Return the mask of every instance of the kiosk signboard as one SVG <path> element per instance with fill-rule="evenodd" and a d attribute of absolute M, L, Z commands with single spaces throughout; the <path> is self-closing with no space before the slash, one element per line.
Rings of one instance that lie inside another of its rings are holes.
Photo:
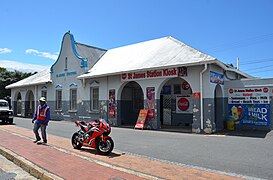
<path fill-rule="evenodd" d="M 261 88 L 249 88 L 233 89 L 229 89 L 228 94 L 228 111 L 229 119 L 230 119 L 234 120 L 235 124 L 247 125 L 262 126 L 270 126 L 270 107 L 269 88 L 265 87 Z"/>

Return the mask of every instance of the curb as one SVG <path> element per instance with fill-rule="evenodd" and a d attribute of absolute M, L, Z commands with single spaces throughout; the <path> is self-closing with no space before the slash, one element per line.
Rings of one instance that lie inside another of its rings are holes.
<path fill-rule="evenodd" d="M 35 177 L 39 179 L 46 180 L 62 180 L 64 179 L 51 173 L 29 161 L 24 158 L 0 145 L 0 154 L 18 166 L 22 168 L 22 169 L 30 174 Z"/>

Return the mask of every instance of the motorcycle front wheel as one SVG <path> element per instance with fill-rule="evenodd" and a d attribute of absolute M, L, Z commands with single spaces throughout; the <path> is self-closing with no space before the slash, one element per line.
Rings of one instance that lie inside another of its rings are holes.
<path fill-rule="evenodd" d="M 107 155 L 111 153 L 114 147 L 114 143 L 112 139 L 110 138 L 109 138 L 105 140 L 105 142 L 100 139 L 97 142 L 97 146 L 96 148 L 99 154 L 103 155 Z"/>
<path fill-rule="evenodd" d="M 76 131 L 76 133 L 74 133 L 71 139 L 72 146 L 76 149 L 81 149 L 82 145 L 82 143 L 77 139 L 79 139 L 79 135 Z"/>

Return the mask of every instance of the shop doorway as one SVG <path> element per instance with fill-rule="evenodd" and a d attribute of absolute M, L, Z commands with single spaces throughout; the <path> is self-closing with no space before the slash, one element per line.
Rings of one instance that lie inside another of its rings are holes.
<path fill-rule="evenodd" d="M 32 91 L 30 89 L 26 94 L 25 109 L 25 117 L 29 117 L 32 118 L 34 114 L 35 108 L 34 95 Z"/>
<path fill-rule="evenodd" d="M 134 82 L 129 82 L 129 83 L 125 85 L 126 86 L 122 89 L 121 96 L 121 112 L 120 110 L 121 118 L 121 125 L 124 126 L 134 126 L 137 120 L 138 115 L 140 110 L 144 108 L 144 97 L 142 89 L 138 83 Z"/>
<path fill-rule="evenodd" d="M 16 97 L 16 99 L 14 103 L 14 114 L 18 116 L 21 116 L 22 106 L 22 99 L 21 94 L 19 91 Z"/>
<path fill-rule="evenodd" d="M 171 128 L 183 130 L 191 132 L 193 119 L 192 106 L 192 90 L 190 84 L 185 80 L 181 78 L 173 78 L 164 83 L 164 84 L 161 89 L 160 98 L 160 115 L 161 129 L 166 129 Z"/>
<path fill-rule="evenodd" d="M 215 121 L 216 131 L 224 129 L 223 111 L 223 95 L 222 90 L 220 85 L 218 84 L 215 89 L 214 94 L 214 117 Z"/>

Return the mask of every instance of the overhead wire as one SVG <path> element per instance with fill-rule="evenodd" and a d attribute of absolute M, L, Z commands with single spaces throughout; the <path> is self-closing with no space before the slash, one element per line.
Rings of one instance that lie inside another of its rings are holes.
<path fill-rule="evenodd" d="M 273 58 L 268 58 L 266 59 L 258 59 L 251 61 L 245 61 L 242 63 L 240 63 L 240 66 L 243 66 L 251 64 L 257 64 L 263 62 L 268 62 L 272 61 L 273 63 Z"/>
<path fill-rule="evenodd" d="M 249 46 L 253 44 L 259 43 L 266 40 L 271 40 L 269 39 L 273 38 L 273 33 L 270 34 L 262 35 L 246 39 L 245 39 L 231 43 L 224 43 L 219 45 L 215 47 L 209 48 L 205 48 L 204 51 L 216 52 L 228 50 L 240 47 Z"/>
<path fill-rule="evenodd" d="M 270 40 L 271 39 L 273 39 L 273 33 L 270 34 L 267 34 L 254 37 L 238 41 L 231 43 L 224 43 L 219 45 L 215 47 L 209 48 L 205 48 L 205 50 L 203 51 L 218 52 L 232 49 L 237 48 L 248 46 Z M 273 58 L 268 58 L 264 59 L 248 60 L 241 63 L 240 62 L 240 66 L 244 66 L 256 64 L 263 62 L 268 62 L 272 61 L 273 63 Z M 270 66 L 266 65 L 268 66 L 257 67 L 249 69 L 244 70 L 246 71 L 251 71 L 259 69 L 269 68 Z M 273 69 L 269 69 L 271 70 L 260 70 L 252 72 L 253 74 L 258 73 L 269 71 L 273 71 Z"/>

